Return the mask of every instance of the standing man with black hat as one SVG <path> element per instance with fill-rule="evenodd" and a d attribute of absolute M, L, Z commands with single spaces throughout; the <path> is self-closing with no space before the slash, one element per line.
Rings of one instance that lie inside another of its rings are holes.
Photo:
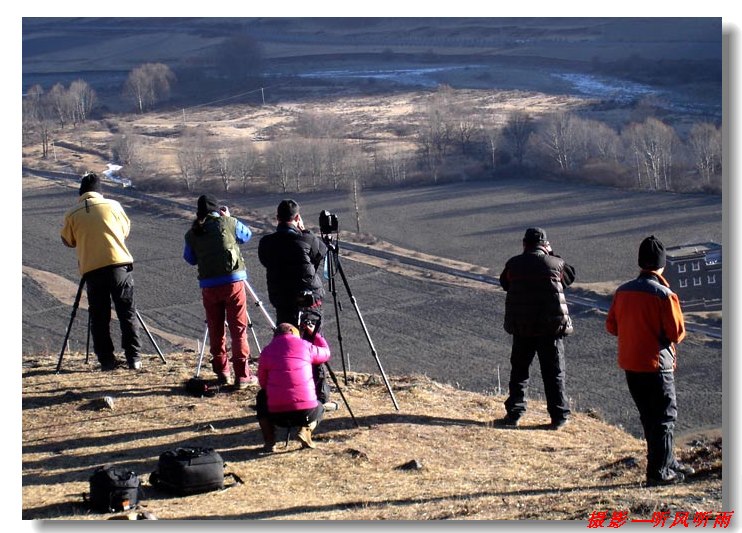
<path fill-rule="evenodd" d="M 250 373 L 248 362 L 250 351 L 247 336 L 248 318 L 245 282 L 247 278 L 245 263 L 239 245 L 248 242 L 252 234 L 248 226 L 231 216 L 226 206 L 219 206 L 216 199 L 209 195 L 203 195 L 198 198 L 196 217 L 185 237 L 184 258 L 189 264 L 198 266 L 198 276 L 206 317 L 210 343 L 211 363 L 220 385 L 227 385 L 231 380 L 226 344 L 225 319 L 231 336 L 233 383 L 235 389 L 242 390 L 253 384 L 257 384 L 257 378 Z"/>
<path fill-rule="evenodd" d="M 647 444 L 647 461 L 646 480 L 648 485 L 662 485 L 678 483 L 684 480 L 684 474 L 695 473 L 692 468 L 678 462 L 674 455 L 674 427 L 677 416 L 674 370 L 676 366 L 676 344 L 681 342 L 685 336 L 684 320 L 677 295 L 670 290 L 669 284 L 663 276 L 666 258 L 664 245 L 652 234 L 641 242 L 638 255 L 638 263 L 641 270 L 637 278 L 623 284 L 615 291 L 606 321 L 606 329 L 610 334 L 618 337 L 618 366 L 625 371 L 628 387 L 639 412 Z"/>
<path fill-rule="evenodd" d="M 571 413 L 565 391 L 564 337 L 573 332 L 573 328 L 564 293 L 564 287 L 571 285 L 575 278 L 575 269 L 554 253 L 543 229 L 535 227 L 526 230 L 523 240 L 523 253 L 509 259 L 499 278 L 501 286 L 507 293 L 505 307 L 504 330 L 513 336 L 509 395 L 505 402 L 506 414 L 499 424 L 509 427 L 516 427 L 526 410 L 525 394 L 529 378 L 529 369 L 535 355 L 538 354 L 548 411 L 551 418 L 550 429 L 557 430 L 566 424 Z"/>
<path fill-rule="evenodd" d="M 285 199 L 279 203 L 276 214 L 277 224 L 276 231 L 261 238 L 258 249 L 259 260 L 266 269 L 266 276 L 269 299 L 276 311 L 276 324 L 289 323 L 299 327 L 298 315 L 301 308 L 311 308 L 319 313 L 324 293 L 322 274 L 322 263 L 328 250 L 322 239 L 305 228 L 299 209 L 299 205 L 292 199 Z"/>
<path fill-rule="evenodd" d="M 102 197 L 100 179 L 95 173 L 89 172 L 81 177 L 78 204 L 65 214 L 61 237 L 64 245 L 76 249 L 79 269 L 86 285 L 91 332 L 94 351 L 103 371 L 115 370 L 121 364 L 115 357 L 110 331 L 111 304 L 112 299 L 120 324 L 122 345 L 129 369 L 141 369 L 140 347 L 134 299 L 134 287 L 132 275 L 133 259 L 125 243 L 130 231 L 130 221 L 119 202 Z"/>

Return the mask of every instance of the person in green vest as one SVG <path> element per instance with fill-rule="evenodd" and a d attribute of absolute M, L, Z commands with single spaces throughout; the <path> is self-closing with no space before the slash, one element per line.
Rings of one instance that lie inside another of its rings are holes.
<path fill-rule="evenodd" d="M 211 364 L 221 386 L 231 383 L 229 362 L 226 347 L 225 319 L 231 336 L 233 381 L 234 389 L 241 390 L 258 383 L 256 377 L 251 374 L 248 364 L 250 352 L 247 336 L 248 319 L 245 283 L 247 279 L 245 264 L 239 245 L 248 242 L 253 234 L 248 226 L 231 216 L 227 207 L 219 205 L 216 199 L 209 195 L 203 195 L 198 198 L 196 218 L 185 235 L 184 260 L 190 264 L 197 266 L 199 285 L 201 289 L 210 342 Z"/>

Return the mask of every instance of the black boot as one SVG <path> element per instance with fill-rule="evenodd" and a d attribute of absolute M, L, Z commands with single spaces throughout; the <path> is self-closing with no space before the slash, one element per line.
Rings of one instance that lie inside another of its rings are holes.
<path fill-rule="evenodd" d="M 260 426 L 264 442 L 262 453 L 273 453 L 275 450 L 275 428 L 268 418 L 264 419 L 258 419 L 259 425 Z"/>

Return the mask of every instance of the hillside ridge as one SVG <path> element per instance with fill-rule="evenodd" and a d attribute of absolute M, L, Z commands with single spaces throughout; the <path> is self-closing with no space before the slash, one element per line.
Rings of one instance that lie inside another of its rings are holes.
<path fill-rule="evenodd" d="M 395 410 L 379 375 L 355 373 L 337 376 L 348 404 L 334 391 L 341 410 L 326 415 L 316 432 L 317 450 L 303 450 L 294 438 L 285 445 L 280 433 L 277 453 L 265 457 L 258 453 L 262 443 L 252 407 L 256 390 L 221 392 L 211 398 L 189 397 L 182 386 L 194 370 L 194 353 L 170 354 L 167 366 L 147 356 L 144 369 L 136 374 L 123 369 L 103 374 L 84 364 L 81 353 L 68 354 L 61 373 L 55 375 L 50 357 L 41 357 L 23 371 L 23 519 L 93 520 L 111 517 L 89 512 L 81 498 L 93 469 L 104 462 L 129 467 L 140 476 L 145 494 L 139 508 L 161 519 L 394 520 L 587 520 L 594 511 L 628 511 L 631 518 L 651 518 L 654 511 L 722 511 L 721 442 L 697 440 L 678 451 L 682 459 L 694 465 L 698 472 L 687 484 L 658 488 L 643 487 L 645 443 L 587 413 L 575 413 L 572 423 L 558 432 L 547 430 L 549 418 L 543 402 L 531 401 L 522 426 L 515 430 L 499 428 L 492 422 L 501 417 L 503 397 L 464 391 L 420 375 L 389 377 L 401 410 Z M 217 492 L 176 498 L 149 486 L 148 479 L 161 452 L 185 445 L 214 447 L 244 483 Z M 361 426 L 354 427 L 347 406 Z M 112 408 L 100 400 L 110 395 Z"/>

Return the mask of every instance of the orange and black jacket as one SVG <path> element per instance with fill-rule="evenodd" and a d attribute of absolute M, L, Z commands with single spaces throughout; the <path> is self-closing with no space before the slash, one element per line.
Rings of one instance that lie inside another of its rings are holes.
<path fill-rule="evenodd" d="M 609 333 L 618 337 L 618 364 L 621 369 L 634 372 L 672 372 L 676 366 L 676 344 L 683 340 L 686 334 L 682 312 L 677 295 L 670 290 L 668 282 L 657 272 L 642 271 L 637 278 L 622 285 L 616 290 L 606 321 L 606 328 Z"/>

